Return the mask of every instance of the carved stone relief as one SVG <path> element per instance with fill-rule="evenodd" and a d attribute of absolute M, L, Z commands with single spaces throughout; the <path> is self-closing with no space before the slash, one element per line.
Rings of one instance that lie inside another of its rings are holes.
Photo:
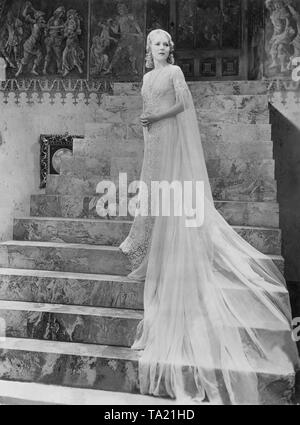
<path fill-rule="evenodd" d="M 129 81 L 134 81 L 142 75 L 143 67 L 146 0 L 135 1 L 129 0 L 36 0 L 29 1 L 21 0 L 0 0 L 0 55 L 7 65 L 7 78 L 37 78 L 41 79 L 58 78 L 91 79 L 104 78 L 123 79 Z"/>
<path fill-rule="evenodd" d="M 266 0 L 265 5 L 267 10 L 265 34 L 265 48 L 264 75 L 267 77 L 277 77 L 275 76 L 289 77 L 294 67 L 293 58 L 300 57 L 300 0 Z"/>
<path fill-rule="evenodd" d="M 7 63 L 8 78 L 22 78 L 26 77 L 51 78 L 61 77 L 86 78 L 87 74 L 87 57 L 86 50 L 88 35 L 88 0 L 53 0 L 49 2 L 42 0 L 31 1 L 17 0 L 12 0 L 4 10 L 1 17 L 0 44 L 0 53 Z"/>
<path fill-rule="evenodd" d="M 145 19 L 146 1 L 122 0 L 124 1 L 108 0 L 91 0 L 91 35 L 90 58 L 90 75 L 95 78 L 110 76 L 115 80 L 128 80 L 129 75 L 132 81 L 137 80 L 141 77 L 144 67 L 143 65 L 145 36 Z"/>

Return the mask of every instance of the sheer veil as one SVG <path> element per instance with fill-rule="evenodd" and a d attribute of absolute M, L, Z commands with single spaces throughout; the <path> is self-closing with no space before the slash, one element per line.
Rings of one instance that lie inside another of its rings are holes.
<path fill-rule="evenodd" d="M 160 215 L 155 218 L 149 248 L 142 264 L 129 275 L 130 279 L 145 280 L 144 299 L 144 318 L 138 327 L 133 349 L 140 349 L 139 368 L 140 389 L 143 394 L 168 395 L 182 401 L 187 397 L 200 402 L 208 401 L 218 404 L 260 404 L 261 373 L 265 376 L 272 373 L 293 375 L 298 359 L 296 346 L 291 337 L 291 312 L 284 278 L 272 260 L 251 246 L 229 225 L 215 208 L 205 162 L 193 99 L 181 69 L 177 66 L 169 65 L 177 102 L 182 101 L 185 109 L 173 121 L 175 140 L 165 144 L 160 164 L 161 180 L 204 182 L 204 197 L 202 203 L 204 211 L 204 223 L 199 227 L 186 227 L 186 215 L 165 217 Z M 278 339 L 278 331 L 290 336 Z M 144 138 L 150 137 L 144 129 Z"/>

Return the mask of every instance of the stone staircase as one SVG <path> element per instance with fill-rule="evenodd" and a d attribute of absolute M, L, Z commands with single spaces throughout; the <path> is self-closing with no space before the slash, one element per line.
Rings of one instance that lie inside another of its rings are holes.
<path fill-rule="evenodd" d="M 84 395 L 83 389 L 100 403 L 107 404 L 108 397 L 116 404 L 122 400 L 132 404 L 149 402 L 149 397 L 139 396 L 138 371 L 139 352 L 131 350 L 136 328 L 143 315 L 143 284 L 130 281 L 126 277 L 130 270 L 128 261 L 117 248 L 129 233 L 132 217 L 99 217 L 95 206 L 102 193 L 96 193 L 97 184 L 104 179 L 115 180 L 117 187 L 119 172 L 128 172 L 128 182 L 139 178 L 143 154 L 142 130 L 139 121 L 142 106 L 138 84 L 115 84 L 113 96 L 105 96 L 94 123 L 87 123 L 85 139 L 75 140 L 73 158 L 63 161 L 60 175 L 49 177 L 45 194 L 31 196 L 31 216 L 15 218 L 13 240 L 0 244 L 0 318 L 5 320 L 7 338 L 0 343 L 0 400 L 28 399 L 24 394 L 36 393 L 35 384 L 46 390 L 54 385 L 66 394 L 62 399 L 74 402 Z M 238 233 L 259 250 L 272 258 L 283 271 L 284 262 L 281 256 L 281 233 L 279 229 L 279 215 L 267 95 L 263 84 L 255 82 L 191 83 L 216 207 Z M 290 400 L 293 390 L 292 374 L 287 372 L 284 361 L 263 374 L 258 371 L 263 403 L 285 403 Z M 289 330 L 255 323 L 255 317 L 249 312 L 249 323 L 257 332 L 268 336 L 269 342 L 291 338 Z M 11 381 L 20 389 L 18 398 L 13 396 Z M 173 401 L 150 398 L 154 404 Z M 77 391 L 73 398 L 66 391 Z M 229 286 L 228 291 L 237 291 Z M 7 395 L 4 387 L 7 380 Z"/>

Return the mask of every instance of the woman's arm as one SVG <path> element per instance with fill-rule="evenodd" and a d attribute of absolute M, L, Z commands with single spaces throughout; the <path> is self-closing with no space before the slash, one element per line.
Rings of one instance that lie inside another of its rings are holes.
<path fill-rule="evenodd" d="M 164 112 L 156 114 L 144 115 L 142 115 L 141 120 L 141 124 L 145 127 L 146 127 L 160 120 L 173 117 L 180 113 L 184 111 L 184 106 L 182 101 L 180 101 L 177 103 L 172 107 L 168 110 Z"/>
<path fill-rule="evenodd" d="M 168 111 L 160 113 L 156 115 L 158 119 L 159 120 L 167 118 L 170 118 L 184 111 L 184 106 L 182 101 L 176 103 L 173 107 L 168 110 Z"/>

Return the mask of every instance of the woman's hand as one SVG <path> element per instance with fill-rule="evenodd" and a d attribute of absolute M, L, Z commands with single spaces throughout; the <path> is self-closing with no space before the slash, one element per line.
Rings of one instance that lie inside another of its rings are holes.
<path fill-rule="evenodd" d="M 148 127 L 148 129 L 151 125 L 159 120 L 159 116 L 151 114 L 150 115 L 146 114 L 142 114 L 140 118 L 140 121 L 143 127 Z"/>

